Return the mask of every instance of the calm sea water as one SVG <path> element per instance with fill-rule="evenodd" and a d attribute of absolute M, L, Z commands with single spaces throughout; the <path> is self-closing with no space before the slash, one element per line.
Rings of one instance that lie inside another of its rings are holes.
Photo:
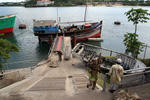
<path fill-rule="evenodd" d="M 20 53 L 11 53 L 12 57 L 8 60 L 10 64 L 9 63 L 8 68 L 19 68 L 28 67 L 32 66 L 36 64 L 40 61 L 46 58 L 49 50 L 48 46 L 45 44 L 41 46 L 38 42 L 38 37 L 34 36 L 32 28 L 33 28 L 33 19 L 39 20 L 43 19 L 43 20 L 47 19 L 48 20 L 50 19 L 57 20 L 57 16 L 60 17 L 62 22 L 67 21 L 82 21 L 84 18 L 84 13 L 85 7 L 83 7 L 79 6 L 80 7 L 55 7 L 35 8 L 14 7 L 0 7 L 0 16 L 3 15 L 12 14 L 16 14 L 17 17 L 16 20 L 14 32 L 14 36 L 12 37 L 6 38 L 10 41 L 18 45 L 20 49 Z M 98 7 L 88 7 L 87 16 L 87 20 L 94 21 L 98 21 L 103 20 L 102 36 L 104 40 L 101 45 L 102 47 L 110 49 L 121 52 L 124 52 L 125 47 L 124 46 L 122 40 L 123 42 L 123 37 L 125 33 L 130 32 L 134 32 L 134 27 L 132 23 L 127 21 L 127 17 L 123 14 L 127 11 L 132 8 L 141 8 L 146 9 L 150 11 L 150 7 L 132 7 L 128 6 L 118 7 L 110 7 L 100 6 Z M 138 25 L 138 29 L 139 39 L 143 42 L 149 45 L 150 45 L 150 35 L 149 31 L 150 25 L 150 21 L 147 23 Z M 27 29 L 23 30 L 18 30 L 18 25 L 22 23 L 27 25 Z M 121 21 L 121 25 L 114 25 L 113 22 L 117 20 Z M 150 50 L 149 48 L 146 57 L 150 57 Z M 93 42 L 92 44 L 100 45 L 100 43 L 98 42 Z M 143 53 L 139 56 L 143 57 Z"/>

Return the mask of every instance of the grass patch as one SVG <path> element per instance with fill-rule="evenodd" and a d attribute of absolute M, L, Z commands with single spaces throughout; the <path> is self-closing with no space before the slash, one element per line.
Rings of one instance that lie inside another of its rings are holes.
<path fill-rule="evenodd" d="M 111 58 L 112 59 L 116 57 L 114 56 L 103 56 L 106 58 Z"/>
<path fill-rule="evenodd" d="M 99 73 L 98 76 L 97 84 L 101 86 L 102 88 L 103 86 L 103 82 L 104 82 L 102 77 Z M 109 78 L 106 82 L 106 88 L 109 88 L 110 83 L 109 80 Z M 88 78 L 90 75 L 88 72 L 89 71 L 87 71 Z"/>
<path fill-rule="evenodd" d="M 103 82 L 104 82 L 102 77 L 99 73 L 98 77 L 97 84 L 101 86 L 102 88 L 103 86 Z M 106 88 L 109 88 L 110 83 L 108 79 L 106 82 Z"/>

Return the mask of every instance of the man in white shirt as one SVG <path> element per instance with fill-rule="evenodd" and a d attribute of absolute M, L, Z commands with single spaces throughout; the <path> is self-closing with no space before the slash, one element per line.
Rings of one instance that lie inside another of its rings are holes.
<path fill-rule="evenodd" d="M 117 91 L 119 84 L 120 86 L 121 80 L 122 76 L 123 78 L 123 73 L 124 69 L 123 68 L 120 64 L 122 63 L 122 61 L 119 57 L 119 59 L 117 59 L 116 64 L 112 65 L 112 66 L 109 72 L 110 78 L 110 88 L 109 90 L 112 94 L 116 89 Z"/>

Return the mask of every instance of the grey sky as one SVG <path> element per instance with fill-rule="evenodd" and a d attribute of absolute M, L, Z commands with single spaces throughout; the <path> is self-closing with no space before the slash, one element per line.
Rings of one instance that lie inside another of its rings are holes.
<path fill-rule="evenodd" d="M 26 0 L 0 0 L 0 2 L 17 2 L 24 1 Z"/>

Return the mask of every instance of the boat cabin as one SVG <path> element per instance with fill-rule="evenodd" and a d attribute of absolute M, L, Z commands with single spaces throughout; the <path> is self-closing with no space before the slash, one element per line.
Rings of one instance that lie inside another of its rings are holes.
<path fill-rule="evenodd" d="M 59 32 L 59 27 L 57 25 L 56 20 L 39 20 L 35 21 L 34 19 L 34 26 L 33 30 L 35 35 L 42 34 L 55 34 Z"/>

